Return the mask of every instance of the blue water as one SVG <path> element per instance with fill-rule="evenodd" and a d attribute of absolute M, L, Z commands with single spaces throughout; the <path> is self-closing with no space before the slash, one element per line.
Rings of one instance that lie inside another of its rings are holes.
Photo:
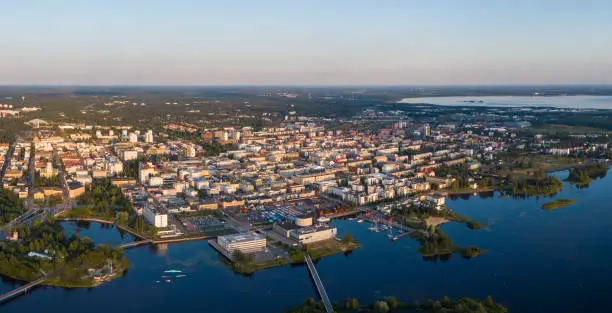
<path fill-rule="evenodd" d="M 612 96 L 570 95 L 572 96 L 477 96 L 461 96 L 439 97 L 406 98 L 399 101 L 398 103 L 413 104 L 421 104 L 423 103 L 447 106 L 479 106 L 502 107 L 512 107 L 533 106 L 578 109 L 612 109 Z M 481 102 L 468 102 L 470 101 L 483 101 Z"/>
<path fill-rule="evenodd" d="M 473 197 L 448 201 L 447 205 L 457 211 L 489 225 L 485 230 L 473 231 L 460 224 L 446 224 L 441 227 L 458 245 L 476 245 L 488 251 L 482 257 L 466 260 L 456 255 L 445 261 L 424 261 L 416 251 L 418 244 L 407 237 L 394 242 L 389 241 L 384 233 L 372 233 L 367 230 L 368 225 L 344 220 L 334 221 L 340 233 L 350 232 L 364 247 L 347 255 L 337 255 L 326 258 L 316 264 L 331 300 L 340 301 L 348 297 L 356 297 L 363 303 L 393 294 L 404 301 L 425 300 L 444 296 L 484 298 L 489 295 L 509 308 L 511 312 L 612 312 L 612 271 L 608 268 L 612 261 L 612 236 L 610 224 L 612 220 L 612 174 L 580 190 L 568 184 L 556 197 L 577 199 L 577 204 L 554 211 L 541 210 L 539 205 L 551 199 L 502 199 L 497 196 L 485 198 Z M 317 297 L 316 292 L 304 266 L 289 266 L 265 270 L 248 277 L 235 274 L 225 266 L 218 254 L 203 241 L 169 245 L 166 250 L 143 247 L 125 251 L 131 263 L 130 271 L 123 277 L 93 289 L 68 290 L 59 288 L 41 288 L 1 307 L 1 312 L 33 312 L 43 309 L 54 312 L 76 307 L 88 312 L 282 312 L 289 306 L 302 304 L 304 297 Z M 89 229 L 80 231 L 81 236 L 90 236 L 98 242 L 113 244 L 130 241 L 131 237 L 121 238 L 116 229 L 102 229 L 96 224 L 91 224 Z M 182 269 L 188 276 L 174 279 L 172 283 L 156 283 L 167 269 Z M 0 290 L 10 290 L 11 284 L 3 281 Z M 72 232 L 74 225 L 64 225 Z M 555 173 L 563 178 L 567 172 Z"/>

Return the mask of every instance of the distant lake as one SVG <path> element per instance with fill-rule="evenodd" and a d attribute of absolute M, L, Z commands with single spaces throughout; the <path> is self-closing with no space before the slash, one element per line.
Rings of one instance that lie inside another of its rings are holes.
<path fill-rule="evenodd" d="M 505 199 L 494 193 L 448 199 L 447 206 L 457 212 L 487 224 L 483 230 L 471 231 L 464 224 L 449 223 L 440 227 L 458 246 L 475 245 L 488 251 L 480 257 L 466 260 L 455 254 L 449 260 L 426 261 L 417 253 L 418 243 L 408 237 L 391 242 L 385 232 L 375 233 L 368 231 L 368 223 L 344 220 L 333 220 L 340 236 L 349 231 L 364 247 L 346 255 L 336 255 L 322 259 L 316 265 L 331 301 L 341 301 L 349 297 L 357 297 L 362 304 L 393 295 L 404 301 L 423 301 L 444 296 L 485 298 L 489 295 L 509 308 L 509 312 L 528 313 L 552 312 L 557 313 L 612 313 L 612 269 L 612 209 L 611 205 L 612 171 L 604 178 L 592 182 L 589 188 L 579 189 L 564 182 L 564 189 L 552 198 Z M 236 312 L 252 312 L 281 313 L 289 306 L 302 304 L 305 297 L 318 297 L 305 266 L 287 266 L 260 271 L 249 277 L 234 274 L 224 263 L 223 258 L 204 241 L 173 244 L 159 248 L 143 247 L 125 250 L 131 264 L 127 275 L 92 289 L 39 288 L 0 307 L 1 313 L 46 312 L 130 313 L 202 312 L 213 313 Z M 94 223 L 62 223 L 69 234 L 76 230 L 83 237 L 90 237 L 99 243 L 117 244 L 132 240 L 130 235 L 122 235 L 114 228 Z M 540 210 L 542 203 L 561 198 L 576 199 L 576 204 L 553 211 Z M 186 276 L 172 279 L 171 283 L 163 283 L 164 270 L 181 269 Z M 0 281 L 0 292 L 5 292 L 19 285 L 9 280 Z M 561 178 L 568 177 L 565 171 L 552 174 Z"/>
<path fill-rule="evenodd" d="M 405 98 L 397 103 L 412 104 L 431 104 L 447 106 L 476 106 L 499 107 L 511 107 L 538 106 L 562 108 L 599 109 L 612 109 L 612 96 L 571 95 L 573 96 L 479 96 L 437 97 Z"/>

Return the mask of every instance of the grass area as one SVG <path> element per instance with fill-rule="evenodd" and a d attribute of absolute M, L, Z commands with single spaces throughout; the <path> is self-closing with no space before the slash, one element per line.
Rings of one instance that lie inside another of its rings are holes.
<path fill-rule="evenodd" d="M 582 160 L 577 159 L 573 158 L 566 158 L 554 157 L 546 156 L 548 157 L 543 157 L 541 161 L 538 166 L 542 169 L 548 172 L 567 170 L 573 168 L 582 164 Z"/>
<path fill-rule="evenodd" d="M 489 192 L 497 190 L 498 189 L 494 186 L 486 186 L 482 187 L 479 187 L 475 189 L 473 188 L 460 188 L 456 190 L 451 190 L 449 189 L 444 191 L 449 195 L 472 194 L 474 193 L 485 192 Z"/>
<path fill-rule="evenodd" d="M 232 269 L 236 272 L 242 274 L 251 274 L 256 271 L 274 267 L 282 266 L 290 264 L 298 264 L 304 262 L 304 252 L 296 248 L 289 247 L 279 242 L 271 242 L 272 245 L 282 247 L 290 250 L 290 258 L 285 257 L 264 262 L 257 262 L 257 263 L 250 261 L 250 258 L 246 257 L 241 260 L 232 263 Z M 340 242 L 333 239 L 327 240 L 307 245 L 306 249 L 313 260 L 319 259 L 323 257 L 341 253 L 345 253 L 359 248 L 362 246 L 355 242 Z"/>
<path fill-rule="evenodd" d="M 348 252 L 357 249 L 361 247 L 360 243 L 352 242 L 342 242 L 332 239 L 307 245 L 307 250 L 313 260 L 315 260 L 327 256 L 335 254 Z"/>
<path fill-rule="evenodd" d="M 104 220 L 111 222 L 115 222 L 113 216 L 108 214 L 94 211 L 90 208 L 86 207 L 82 207 L 80 208 L 76 208 L 66 211 L 59 216 L 62 218 L 76 218 L 74 219 L 83 218 L 88 218 Z"/>
<path fill-rule="evenodd" d="M 570 199 L 560 199 L 552 201 L 542 204 L 541 208 L 545 210 L 553 210 L 565 207 L 573 204 L 577 201 L 576 200 Z"/>

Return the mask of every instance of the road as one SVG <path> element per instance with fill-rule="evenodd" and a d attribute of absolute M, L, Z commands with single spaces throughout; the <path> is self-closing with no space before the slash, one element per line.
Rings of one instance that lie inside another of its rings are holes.
<path fill-rule="evenodd" d="M 3 182 L 4 176 L 6 171 L 10 164 L 11 159 L 15 149 L 15 142 L 11 142 L 13 143 L 10 143 L 9 148 L 5 157 L 5 161 L 3 166 L 1 170 L 0 171 L 0 186 Z"/>
<path fill-rule="evenodd" d="M 73 203 L 70 197 L 69 189 L 59 155 L 57 154 L 57 150 L 54 150 L 53 157 L 54 162 L 58 172 L 57 173 L 60 179 L 62 185 L 63 193 L 62 197 L 63 201 L 56 206 L 56 212 L 54 212 L 54 215 L 58 214 L 72 208 Z"/>
<path fill-rule="evenodd" d="M 28 167 L 29 175 L 28 179 L 29 193 L 28 198 L 24 201 L 27 211 L 16 219 L 0 227 L 0 231 L 5 231 L 20 225 L 31 225 L 32 222 L 37 219 L 44 219 L 49 215 L 54 216 L 72 208 L 73 202 L 69 195 L 69 190 L 61 164 L 56 152 L 54 151 L 53 159 L 61 181 L 63 191 L 62 196 L 62 202 L 52 207 L 40 208 L 36 206 L 33 200 L 33 183 L 35 171 L 34 152 L 34 147 L 33 145 Z"/>

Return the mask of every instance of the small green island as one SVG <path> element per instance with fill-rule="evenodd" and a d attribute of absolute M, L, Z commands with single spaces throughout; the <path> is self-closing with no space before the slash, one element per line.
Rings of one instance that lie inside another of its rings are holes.
<path fill-rule="evenodd" d="M 547 210 L 553 210 L 565 207 L 573 204 L 577 201 L 576 200 L 570 199 L 558 199 L 556 200 L 544 203 L 541 207 L 542 209 Z"/>
<path fill-rule="evenodd" d="M 96 286 L 104 282 L 120 276 L 127 270 L 129 263 L 122 249 L 112 248 L 106 245 L 95 245 L 90 238 L 81 238 L 76 233 L 69 236 L 65 235 L 63 227 L 51 219 L 43 222 L 36 222 L 30 227 L 22 226 L 16 230 L 11 239 L 0 244 L 0 275 L 21 281 L 32 281 L 45 278 L 43 285 L 57 286 L 72 288 L 84 288 Z"/>
<path fill-rule="evenodd" d="M 481 255 L 484 251 L 475 246 L 461 247 L 454 245 L 450 238 L 438 228 L 429 227 L 426 232 L 416 231 L 410 234 L 410 237 L 418 241 L 422 245 L 417 251 L 425 258 L 432 258 L 449 256 L 455 253 L 460 253 L 462 257 L 467 259 L 476 257 Z"/>
<path fill-rule="evenodd" d="M 536 171 L 533 175 L 529 176 L 513 177 L 508 178 L 508 183 L 501 188 L 506 194 L 515 197 L 521 197 L 540 196 L 544 197 L 551 196 L 563 189 L 563 184 L 558 178 L 551 176 L 547 176 L 541 171 Z"/>
<path fill-rule="evenodd" d="M 596 179 L 602 178 L 606 176 L 609 167 L 605 164 L 591 164 L 584 166 L 570 169 L 568 178 L 565 180 L 568 182 L 574 184 L 578 186 L 588 186 L 589 183 Z"/>
<path fill-rule="evenodd" d="M 356 298 L 347 299 L 341 304 L 333 303 L 334 311 L 340 313 L 349 313 L 353 312 L 370 313 L 405 312 L 406 313 L 418 312 L 433 313 L 441 312 L 450 313 L 465 313 L 469 312 L 490 313 L 504 313 L 508 311 L 506 307 L 493 301 L 492 297 L 489 296 L 485 301 L 471 298 L 467 298 L 452 299 L 445 297 L 438 301 L 429 300 L 424 303 L 408 303 L 402 302 L 394 297 L 390 297 L 376 301 L 373 303 L 365 305 L 360 304 Z M 288 313 L 322 313 L 326 312 L 323 304 L 311 298 L 306 298 L 303 305 L 291 308 L 286 311 Z"/>

